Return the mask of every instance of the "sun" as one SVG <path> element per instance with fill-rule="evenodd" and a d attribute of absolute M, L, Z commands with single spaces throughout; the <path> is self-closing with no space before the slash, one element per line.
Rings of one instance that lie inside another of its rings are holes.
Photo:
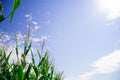
<path fill-rule="evenodd" d="M 120 9 L 120 0 L 97 0 L 98 7 L 102 10 L 111 11 L 116 11 Z"/>
<path fill-rule="evenodd" d="M 112 19 L 113 18 L 118 18 L 116 17 L 120 16 L 120 0 L 95 0 L 95 2 L 97 6 L 98 10 L 99 10 L 109 15 L 107 16 Z"/>

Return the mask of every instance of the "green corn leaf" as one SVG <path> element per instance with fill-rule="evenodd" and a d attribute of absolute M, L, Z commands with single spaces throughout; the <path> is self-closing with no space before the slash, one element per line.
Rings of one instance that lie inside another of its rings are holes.
<path fill-rule="evenodd" d="M 51 70 L 50 76 L 51 74 L 50 79 L 50 80 L 54 79 L 53 78 L 54 73 L 53 75 L 54 69 L 54 67 L 52 65 Z"/>
<path fill-rule="evenodd" d="M 0 48 L 0 66 L 3 61 L 4 59 L 3 52 Z"/>
<path fill-rule="evenodd" d="M 19 80 L 19 77 L 17 72 L 15 75 L 15 80 Z"/>
<path fill-rule="evenodd" d="M 41 51 L 37 50 L 38 55 L 40 60 L 41 60 L 42 57 L 40 52 Z"/>
<path fill-rule="evenodd" d="M 8 79 L 4 76 L 2 76 L 2 80 L 6 80 Z"/>
<path fill-rule="evenodd" d="M 9 59 L 12 52 L 12 50 L 7 57 L 6 59 L 7 63 Z"/>
<path fill-rule="evenodd" d="M 29 66 L 26 72 L 25 71 L 25 75 L 24 80 L 27 80 L 25 79 L 29 80 L 29 74 L 32 66 L 31 65 L 30 63 Z"/>
<path fill-rule="evenodd" d="M 4 59 L 4 57 L 1 57 L 0 60 L 0 65 L 1 65 Z"/>
<path fill-rule="evenodd" d="M 29 45 L 28 44 L 28 49 L 26 51 L 26 56 L 31 48 L 32 44 L 32 43 L 31 41 Z"/>
<path fill-rule="evenodd" d="M 3 52 L 0 48 L 0 58 L 2 56 L 2 52 Z"/>
<path fill-rule="evenodd" d="M 3 67 L 5 67 L 8 63 L 10 56 L 12 52 L 13 51 L 10 52 L 8 56 L 6 56 L 5 50 L 4 52 L 4 58 L 5 60 L 2 66 Z"/>
<path fill-rule="evenodd" d="M 18 58 L 18 47 L 14 48 L 16 49 L 16 52 Z"/>
<path fill-rule="evenodd" d="M 26 53 L 27 47 L 26 42 L 24 45 L 24 53 Z"/>
<path fill-rule="evenodd" d="M 3 7 L 2 6 L 2 2 L 0 2 L 0 11 L 2 11 Z"/>
<path fill-rule="evenodd" d="M 38 67 L 44 63 L 48 56 L 48 55 L 47 51 L 44 56 L 40 62 L 39 61 Z"/>
<path fill-rule="evenodd" d="M 3 15 L 0 13 L 0 22 L 1 22 L 5 19 Z"/>
<path fill-rule="evenodd" d="M 10 14 L 9 13 L 10 17 L 10 22 L 12 22 L 12 19 L 14 14 L 16 10 L 20 5 L 21 4 L 21 0 L 14 0 L 14 3 L 13 8 Z"/>
<path fill-rule="evenodd" d="M 34 56 L 32 51 L 31 49 L 32 61 L 34 65 L 35 65 L 35 63 Z"/>
<path fill-rule="evenodd" d="M 24 53 L 26 56 L 31 48 L 32 44 L 32 42 L 29 42 L 31 43 L 27 46 L 26 44 L 24 48 L 24 50 L 25 48 Z"/>
<path fill-rule="evenodd" d="M 23 66 L 21 64 L 19 67 L 19 74 L 18 72 L 19 76 L 19 80 L 23 80 L 23 73 L 24 75 L 23 70 Z"/>
<path fill-rule="evenodd" d="M 34 71 L 36 75 L 36 79 L 38 76 L 38 70 L 36 66 L 33 66 Z"/>
<path fill-rule="evenodd" d="M 39 62 L 38 67 L 40 67 L 44 61 L 45 58 L 41 58 L 43 59 Z"/>

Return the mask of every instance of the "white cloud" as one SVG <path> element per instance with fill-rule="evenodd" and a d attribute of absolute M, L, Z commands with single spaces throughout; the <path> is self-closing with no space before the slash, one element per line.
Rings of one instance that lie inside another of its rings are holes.
<path fill-rule="evenodd" d="M 16 34 L 18 40 L 19 39 L 26 37 L 20 32 L 20 31 Z"/>
<path fill-rule="evenodd" d="M 38 30 L 40 27 L 41 26 L 34 26 L 34 30 Z"/>
<path fill-rule="evenodd" d="M 94 70 L 83 74 L 84 75 L 80 75 L 80 80 L 91 80 L 90 77 L 92 77 L 96 74 L 109 74 L 116 71 L 120 69 L 120 50 L 117 50 L 113 52 L 108 55 L 102 57 L 95 61 L 92 65 L 94 68 Z"/>
<path fill-rule="evenodd" d="M 38 22 L 34 21 L 33 18 L 32 14 L 30 13 L 31 14 L 26 14 L 25 17 L 27 18 L 27 22 L 29 22 L 33 25 L 32 30 L 35 31 L 41 28 L 41 26 L 39 26 Z M 46 24 L 49 24 L 49 22 L 46 22 Z M 27 29 L 29 26 L 31 25 L 27 25 Z"/>
<path fill-rule="evenodd" d="M 25 17 L 27 18 L 32 16 L 31 12 L 30 14 L 26 14 Z"/>
<path fill-rule="evenodd" d="M 37 22 L 33 21 L 31 22 L 35 25 L 39 24 Z"/>
<path fill-rule="evenodd" d="M 112 53 L 106 56 L 102 57 L 96 61 L 94 62 L 93 67 L 97 68 L 94 70 L 98 73 L 103 74 L 111 73 L 116 71 L 120 69 L 120 50 L 116 50 L 118 51 L 115 51 Z"/>
<path fill-rule="evenodd" d="M 25 17 L 29 17 L 31 15 L 27 14 L 26 13 Z"/>
<path fill-rule="evenodd" d="M 32 21 L 33 17 L 32 18 L 32 13 L 28 14 L 25 15 L 25 16 L 27 19 L 27 21 Z"/>
<path fill-rule="evenodd" d="M 11 36 L 5 33 L 4 33 L 0 40 L 0 42 L 6 42 L 10 40 L 11 38 Z"/>
<path fill-rule="evenodd" d="M 102 57 L 95 61 L 92 65 L 92 66 L 94 69 L 90 71 L 84 73 L 79 76 L 79 77 L 75 76 L 75 78 L 77 77 L 77 79 L 74 79 L 75 80 L 92 80 L 92 77 L 93 79 L 96 74 L 98 75 L 102 74 L 106 75 L 104 74 L 109 74 L 119 70 L 120 68 L 120 50 L 117 50 L 113 52 L 108 55 Z M 65 79 L 68 80 L 73 80 L 72 78 L 67 78 L 69 79 Z"/>
<path fill-rule="evenodd" d="M 4 42 L 5 42 L 9 40 L 10 40 L 10 36 L 8 35 L 4 35 L 4 39 L 5 37 Z"/>
<path fill-rule="evenodd" d="M 40 42 L 44 40 L 47 40 L 49 38 L 46 36 L 41 36 L 41 38 L 35 38 L 33 37 L 31 38 L 32 42 Z"/>
<path fill-rule="evenodd" d="M 0 43 L 0 49 L 3 49 L 4 48 L 4 44 L 2 43 Z"/>
<path fill-rule="evenodd" d="M 42 36 L 41 39 L 43 40 L 47 40 L 49 38 L 46 36 Z"/>
<path fill-rule="evenodd" d="M 42 40 L 39 38 L 31 38 L 32 42 L 40 42 Z"/>

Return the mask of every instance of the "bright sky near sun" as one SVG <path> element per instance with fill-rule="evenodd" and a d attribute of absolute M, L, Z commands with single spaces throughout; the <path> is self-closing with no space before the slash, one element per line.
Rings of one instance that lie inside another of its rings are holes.
<path fill-rule="evenodd" d="M 96 4 L 98 5 L 98 8 L 102 10 L 102 11 L 107 13 L 108 14 L 107 18 L 111 20 L 114 19 L 118 18 L 120 15 L 120 5 L 119 7 L 120 0 L 100 0 L 98 1 L 96 0 Z"/>
<path fill-rule="evenodd" d="M 35 0 L 37 1 L 29 0 L 23 0 L 21 5 L 20 7 L 15 13 L 13 20 L 14 21 L 10 24 L 8 19 L 3 22 L 0 23 L 0 33 L 4 32 L 5 34 L 2 41 L 1 39 L 0 42 L 0 47 L 4 44 L 1 42 L 7 43 L 8 48 L 9 50 L 8 51 L 12 50 L 15 46 L 14 39 L 12 36 L 13 33 L 16 32 L 18 37 L 19 43 L 19 45 L 23 44 L 22 39 L 25 35 L 27 30 L 28 25 L 30 24 L 32 28 L 32 34 L 31 39 L 33 42 L 33 50 L 37 48 L 38 49 L 40 48 L 39 44 L 42 39 L 46 39 L 46 49 L 50 50 L 51 54 L 51 57 L 54 57 L 56 69 L 59 71 L 64 71 L 64 74 L 65 80 L 119 80 L 120 78 L 119 76 L 120 72 L 120 0 Z M 1 1 L 3 2 L 4 9 L 3 13 L 4 13 L 6 17 L 12 7 L 11 5 L 13 0 L 0 0 Z"/>

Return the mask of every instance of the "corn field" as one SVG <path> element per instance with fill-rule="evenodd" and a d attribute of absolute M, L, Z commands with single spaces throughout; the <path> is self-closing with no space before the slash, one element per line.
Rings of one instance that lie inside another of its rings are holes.
<path fill-rule="evenodd" d="M 42 56 L 40 51 L 38 49 L 37 51 L 37 55 L 39 58 L 39 60 L 37 64 L 35 61 L 34 54 L 31 48 L 32 47 L 32 43 L 29 39 L 30 35 L 29 37 L 30 34 L 27 34 L 29 35 L 25 38 L 24 43 L 24 48 L 22 53 L 20 58 L 19 56 L 18 58 L 19 52 L 19 50 L 17 44 L 18 40 L 17 42 L 17 37 L 15 34 L 16 42 L 16 46 L 15 50 L 16 54 L 17 62 L 9 62 L 11 54 L 12 54 L 12 50 L 10 53 L 6 53 L 6 50 L 4 49 L 0 49 L 0 80 L 63 80 L 62 75 L 62 73 L 56 72 L 54 66 L 53 62 L 49 60 L 49 52 L 47 51 L 45 52 L 43 56 Z M 31 53 L 31 62 L 28 62 L 26 59 L 26 58 L 28 55 L 28 53 Z M 7 54 L 9 55 L 6 55 Z"/>

